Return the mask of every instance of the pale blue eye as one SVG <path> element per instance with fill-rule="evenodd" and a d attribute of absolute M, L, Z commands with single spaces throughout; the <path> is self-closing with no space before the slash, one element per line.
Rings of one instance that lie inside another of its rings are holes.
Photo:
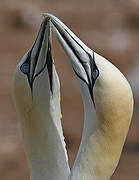
<path fill-rule="evenodd" d="M 27 63 L 25 63 L 21 65 L 20 70 L 25 74 L 29 73 L 29 64 Z"/>
<path fill-rule="evenodd" d="M 92 74 L 93 79 L 96 79 L 98 77 L 99 73 L 98 69 L 95 69 Z"/>

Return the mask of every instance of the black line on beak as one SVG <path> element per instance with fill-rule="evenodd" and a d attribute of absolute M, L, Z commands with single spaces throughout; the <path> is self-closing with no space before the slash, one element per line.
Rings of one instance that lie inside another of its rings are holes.
<path fill-rule="evenodd" d="M 66 31 L 68 30 L 65 30 L 68 34 L 73 40 L 74 41 L 80 46 L 87 55 L 89 59 L 89 65 L 91 69 L 91 76 L 90 78 L 85 64 L 87 63 L 85 62 L 83 62 L 80 57 L 76 51 L 73 47 L 70 41 L 68 41 L 65 35 L 56 24 L 51 18 L 51 21 L 62 37 L 67 44 L 69 46 L 73 53 L 77 58 L 83 67 L 86 73 L 86 74 L 88 81 L 87 83 L 86 80 L 81 77 L 76 71 L 73 66 L 72 66 L 75 73 L 80 79 L 86 83 L 89 89 L 90 95 L 93 102 L 94 104 L 93 91 L 93 87 L 97 78 L 99 75 L 99 71 L 95 63 L 94 58 L 95 60 L 93 49 L 92 51 L 92 55 L 90 55 L 76 40 Z M 97 72 L 97 75 L 95 76 L 94 77 L 94 72 Z"/>
<path fill-rule="evenodd" d="M 38 60 L 42 46 L 43 40 L 44 40 L 46 25 L 48 21 L 45 19 L 42 23 L 38 34 L 36 39 L 32 47 L 28 53 L 27 57 L 24 63 L 20 66 L 20 70 L 25 74 L 27 75 L 28 80 L 31 90 L 32 93 L 33 91 L 33 83 L 35 79 L 46 67 L 47 65 L 48 75 L 49 73 L 50 89 L 53 94 L 53 61 L 51 49 L 51 40 L 48 36 L 48 48 L 47 52 L 44 66 L 41 69 L 38 73 L 34 75 Z M 37 41 L 39 46 L 38 47 L 36 52 L 34 52 L 35 56 L 36 57 L 32 57 L 32 53 L 33 49 L 34 48 Z M 33 62 L 33 69 L 32 76 L 30 79 L 31 73 L 31 62 Z M 43 31 L 41 33 L 41 35 L 40 39 L 38 42 L 39 35 L 40 31 Z M 41 30 L 41 28 L 43 25 L 43 29 Z"/>
<path fill-rule="evenodd" d="M 49 75 L 50 87 L 52 93 L 53 95 L 53 60 L 51 50 L 51 45 L 49 40 L 48 46 L 47 59 L 46 63 Z"/>
<path fill-rule="evenodd" d="M 41 26 L 43 26 L 43 30 L 42 31 L 40 40 L 38 49 L 37 50 L 35 57 L 35 60 L 32 60 L 35 62 L 34 65 L 32 76 L 34 75 L 35 69 L 37 65 L 38 59 L 42 45 L 42 43 L 44 38 L 45 32 L 44 34 L 45 30 L 46 26 L 45 26 L 47 22 L 45 19 L 44 22 L 42 22 Z M 38 35 L 33 46 L 30 51 L 28 59 L 29 57 L 30 60 L 31 62 L 31 54 L 36 42 L 37 42 L 37 41 L 40 31 L 39 31 Z M 33 82 L 35 78 L 36 77 L 32 77 L 30 81 L 29 77 L 28 75 L 29 82 L 31 87 L 31 90 L 33 90 Z"/>
<path fill-rule="evenodd" d="M 50 88 L 53 95 L 53 60 L 51 50 L 51 45 L 49 40 L 48 42 L 48 49 L 45 63 L 42 69 L 34 76 L 33 81 L 42 71 L 43 73 L 43 71 L 47 65 L 47 67 L 49 76 L 50 85 Z"/>
<path fill-rule="evenodd" d="M 20 69 L 23 73 L 27 75 L 29 84 L 31 89 L 32 92 L 33 90 L 33 82 L 36 76 L 35 74 L 35 77 L 33 77 L 35 70 L 38 60 L 38 59 L 42 45 L 43 40 L 44 38 L 46 25 L 47 23 L 46 18 L 42 23 L 40 27 L 40 29 L 38 33 L 37 37 L 31 49 L 29 50 L 26 61 L 21 65 Z M 39 45 L 36 52 L 35 53 L 35 57 L 30 56 L 32 55 L 33 48 L 34 48 L 37 41 L 38 40 L 42 25 L 43 27 L 43 29 L 42 30 L 40 39 L 38 43 Z M 31 63 L 33 61 L 33 71 L 31 79 L 30 76 Z M 24 71 L 24 68 L 25 66 L 28 67 L 28 71 Z M 33 58 L 35 59 L 32 60 L 32 58 Z"/>

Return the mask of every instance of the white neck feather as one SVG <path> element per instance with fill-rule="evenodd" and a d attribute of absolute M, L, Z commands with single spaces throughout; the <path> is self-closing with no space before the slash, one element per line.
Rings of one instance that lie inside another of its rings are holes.
<path fill-rule="evenodd" d="M 29 120 L 29 123 L 23 122 L 22 125 L 22 131 L 24 140 L 24 144 L 30 169 L 31 180 L 38 180 L 55 179 L 64 180 L 67 178 L 68 172 L 67 174 L 68 167 L 66 167 L 67 159 L 64 158 L 64 154 L 65 154 L 59 134 L 55 124 L 54 124 L 52 119 L 51 114 L 47 114 L 47 118 L 42 119 L 44 118 L 37 117 L 37 113 L 34 118 Z M 65 171 L 62 170 L 64 169 Z"/>
<path fill-rule="evenodd" d="M 17 74 L 14 80 L 14 99 L 17 113 L 20 119 L 21 123 L 22 135 L 23 133 L 24 148 L 26 153 L 29 166 L 30 170 L 30 180 L 67 180 L 70 172 L 70 170 L 68 165 L 68 161 L 65 146 L 61 123 L 60 98 L 60 93 L 59 89 L 56 89 L 55 86 L 58 87 L 54 81 L 54 91 L 52 95 L 47 82 L 50 82 L 44 78 L 49 78 L 47 72 L 43 72 L 34 83 L 35 89 L 34 87 L 33 101 L 31 94 L 28 89 L 28 86 L 22 86 L 23 82 L 19 81 Z M 58 80 L 55 77 L 54 80 Z M 19 87 L 21 82 L 21 88 Z"/>
<path fill-rule="evenodd" d="M 70 175 L 69 180 L 102 180 L 102 178 L 96 177 L 94 170 L 95 164 L 94 166 L 93 150 L 92 143 L 93 139 L 92 135 L 98 128 L 98 123 L 95 110 L 94 105 L 91 98 L 89 94 L 89 91 L 86 85 L 79 79 L 78 79 L 80 86 L 81 94 L 83 99 L 84 107 L 84 125 L 82 138 L 81 142 L 72 170 Z M 91 140 L 91 141 L 89 140 L 90 138 Z"/>

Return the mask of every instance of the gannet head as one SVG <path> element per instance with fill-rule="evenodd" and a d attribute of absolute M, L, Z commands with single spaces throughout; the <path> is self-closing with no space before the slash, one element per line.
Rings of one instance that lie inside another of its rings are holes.
<path fill-rule="evenodd" d="M 94 100 L 94 105 L 96 106 L 96 110 L 97 110 L 97 106 L 101 104 L 106 107 L 109 103 L 109 107 L 114 105 L 114 101 L 116 101 L 119 105 L 119 106 L 115 107 L 118 110 L 121 103 L 121 105 L 126 105 L 127 108 L 128 106 L 128 114 L 132 114 L 130 109 L 132 109 L 133 103 L 133 98 L 131 88 L 128 82 L 122 73 L 111 63 L 103 57 L 99 55 L 85 45 L 69 28 L 56 17 L 50 14 L 46 13 L 45 16 L 50 18 L 51 19 L 52 27 L 54 33 L 58 39 L 65 51 L 70 60 L 71 63 L 74 71 L 77 76 L 78 80 L 86 85 L 89 90 L 89 95 L 92 100 Z M 103 108 L 101 108 L 101 113 L 103 110 Z"/>
<path fill-rule="evenodd" d="M 44 14 L 51 19 L 52 29 L 65 51 L 70 60 L 71 63 L 77 77 L 77 79 L 80 85 L 84 103 L 87 105 L 92 100 L 92 106 L 90 103 L 87 109 L 91 109 L 90 106 L 91 105 L 93 109 L 93 102 L 94 103 L 97 116 L 97 121 L 91 126 L 91 124 L 89 112 L 87 113 L 85 121 L 86 127 L 89 127 L 85 131 L 86 137 L 89 137 L 86 140 L 86 147 L 90 147 L 87 151 L 88 153 L 93 151 L 95 155 L 92 161 L 96 163 L 95 165 L 96 173 L 101 180 L 105 177 L 110 177 L 113 173 L 117 165 L 125 140 L 130 123 L 132 115 L 133 109 L 133 98 L 131 89 L 129 84 L 126 79 L 120 71 L 111 63 L 103 57 L 99 55 L 85 45 L 68 27 L 57 18 L 50 14 Z M 87 145 L 92 137 L 92 151 L 91 150 L 91 145 Z M 87 132 L 90 127 L 93 129 L 89 133 Z M 88 98 L 90 100 L 87 102 Z M 95 125 L 95 129 L 93 128 Z M 91 160 L 91 156 L 89 159 Z"/>
<path fill-rule="evenodd" d="M 51 47 L 51 37 L 50 24 L 48 19 L 46 18 L 45 17 L 41 25 L 40 30 L 36 39 L 35 42 L 32 47 L 23 57 L 18 64 L 15 71 L 14 76 L 13 90 L 14 94 L 15 106 L 17 103 L 16 109 L 20 112 L 30 114 L 26 112 L 29 112 L 36 105 L 36 110 L 38 113 L 39 107 L 41 112 L 46 112 L 42 110 L 47 106 L 46 102 L 49 103 L 52 96 L 59 96 L 59 80 L 57 74 L 55 70 L 54 63 L 52 58 Z"/>
<path fill-rule="evenodd" d="M 121 99 L 120 94 L 124 91 L 129 95 L 132 101 L 133 101 L 132 96 L 132 92 L 129 84 L 126 79 L 120 71 L 111 63 L 103 57 L 99 55 L 85 45 L 69 28 L 56 17 L 50 14 L 46 13 L 45 16 L 49 17 L 51 20 L 52 24 L 52 28 L 56 36 L 64 49 L 70 60 L 73 68 L 79 80 L 85 83 L 89 90 L 91 98 L 95 98 L 97 92 L 94 90 L 100 88 L 100 82 L 103 86 L 101 90 L 105 91 L 108 93 L 112 92 L 114 93 L 118 93 Z"/>

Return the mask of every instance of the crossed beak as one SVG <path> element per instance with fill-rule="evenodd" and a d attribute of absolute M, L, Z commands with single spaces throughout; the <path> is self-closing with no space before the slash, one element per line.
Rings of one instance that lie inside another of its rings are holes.
<path fill-rule="evenodd" d="M 99 71 L 95 63 L 94 54 L 93 50 L 92 50 L 85 45 L 67 26 L 61 21 L 56 17 L 50 14 L 47 13 L 43 15 L 46 17 L 49 17 L 51 21 L 52 27 L 52 29 L 55 35 L 56 36 L 68 57 L 76 74 L 78 77 L 79 78 L 86 83 L 88 87 L 91 94 L 92 94 L 92 91 L 95 81 L 99 74 Z"/>

